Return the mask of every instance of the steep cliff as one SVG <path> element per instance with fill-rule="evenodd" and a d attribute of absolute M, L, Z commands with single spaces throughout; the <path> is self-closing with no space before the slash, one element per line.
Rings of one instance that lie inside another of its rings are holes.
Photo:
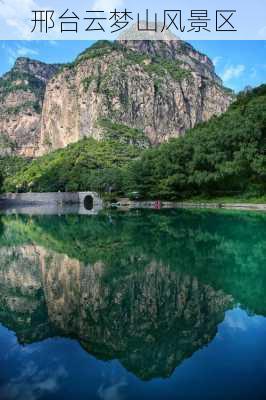
<path fill-rule="evenodd" d="M 44 102 L 42 118 L 41 137 L 38 155 L 42 154 L 52 149 L 61 148 L 84 137 L 89 136 L 99 139 L 103 136 L 103 129 L 100 122 L 104 118 L 135 128 L 143 129 L 152 144 L 159 143 L 182 134 L 188 129 L 194 127 L 196 123 L 207 120 L 212 116 L 226 111 L 232 99 L 232 94 L 222 86 L 221 81 L 214 72 L 214 66 L 208 57 L 199 53 L 191 46 L 181 41 L 121 41 L 116 43 L 104 42 L 98 42 L 79 56 L 73 64 L 67 66 L 48 82 Z"/>
<path fill-rule="evenodd" d="M 59 68 L 57 65 L 50 65 L 25 58 L 18 58 L 12 70 L 0 78 L 0 156 L 7 155 L 14 153 L 30 157 L 34 156 L 39 145 L 41 126 L 41 114 L 44 95 L 47 82 Z"/>
<path fill-rule="evenodd" d="M 108 119 L 116 123 L 143 130 L 151 144 L 156 144 L 180 135 L 199 122 L 207 120 L 212 116 L 226 111 L 232 99 L 232 94 L 222 86 L 221 80 L 215 73 L 213 64 L 208 57 L 198 52 L 190 45 L 182 41 L 121 40 L 114 43 L 104 41 L 97 43 L 82 53 L 74 62 L 59 69 L 59 65 L 50 65 L 24 58 L 19 58 L 11 71 L 0 78 L 0 156 L 14 154 L 35 157 L 77 141 L 84 137 L 92 137 L 98 140 L 104 136 L 105 129 L 102 125 L 102 120 Z"/>

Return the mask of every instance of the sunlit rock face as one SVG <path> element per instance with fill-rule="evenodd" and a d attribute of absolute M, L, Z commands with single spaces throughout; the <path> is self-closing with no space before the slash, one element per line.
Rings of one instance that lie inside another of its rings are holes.
<path fill-rule="evenodd" d="M 231 93 L 223 87 L 220 79 L 215 73 L 214 66 L 209 58 L 195 50 L 191 45 L 179 40 L 130 40 L 121 40 L 115 43 L 102 42 L 82 53 L 73 63 L 59 69 L 58 65 L 50 65 L 25 58 L 19 58 L 10 72 L 0 78 L 0 155 L 18 154 L 29 157 L 35 157 L 55 149 L 62 148 L 85 137 L 92 137 L 98 140 L 103 139 L 103 130 L 99 121 L 106 118 L 118 123 L 143 130 L 151 145 L 160 143 L 183 134 L 198 123 L 226 111 L 233 98 Z"/>
<path fill-rule="evenodd" d="M 106 118 L 144 131 L 152 144 L 159 143 L 182 134 L 188 129 L 194 127 L 196 123 L 207 120 L 213 116 L 226 111 L 232 100 L 232 95 L 223 88 L 221 81 L 215 73 L 213 64 L 207 56 L 201 54 L 189 45 L 180 41 L 120 41 L 119 44 L 113 45 L 102 44 L 102 48 L 90 49 L 82 54 L 71 67 L 66 68 L 49 81 L 46 90 L 42 118 L 40 149 L 40 154 L 55 148 L 61 148 L 84 137 L 92 137 L 100 140 L 102 136 L 102 130 L 99 124 L 99 120 Z"/>
<path fill-rule="evenodd" d="M 17 154 L 29 157 L 34 157 L 39 145 L 41 129 L 41 115 L 45 88 L 48 81 L 55 73 L 60 68 L 56 65 L 51 65 L 21 57 L 23 58 L 18 58 L 12 70 L 0 78 L 0 156 L 13 154 Z"/>
<path fill-rule="evenodd" d="M 232 298 L 221 291 L 216 291 L 189 274 L 173 271 L 168 266 L 154 260 L 147 261 L 143 266 L 137 267 L 135 258 L 129 259 L 129 267 L 126 271 L 120 270 L 111 270 L 100 260 L 91 264 L 86 264 L 62 254 L 47 250 L 40 246 L 26 245 L 21 247 L 1 248 L 0 268 L 1 306 L 1 321 L 16 332 L 20 341 L 26 343 L 56 335 L 75 337 L 87 351 L 102 359 L 111 359 L 118 358 L 125 367 L 143 379 L 169 376 L 178 364 L 197 350 L 211 341 L 217 332 L 217 325 L 224 319 L 224 311 L 232 305 Z"/>

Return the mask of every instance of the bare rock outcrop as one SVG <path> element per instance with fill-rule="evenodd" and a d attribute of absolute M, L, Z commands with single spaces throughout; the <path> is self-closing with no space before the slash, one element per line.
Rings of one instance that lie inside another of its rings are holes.
<path fill-rule="evenodd" d="M 50 65 L 20 57 L 12 70 L 0 79 L 0 156 L 13 153 L 30 157 L 40 156 L 52 150 L 64 147 L 85 137 L 92 137 L 100 141 L 105 131 L 100 121 L 107 120 L 143 130 L 151 145 L 160 143 L 183 134 L 198 123 L 209 119 L 226 111 L 233 98 L 232 92 L 222 86 L 222 82 L 215 72 L 212 61 L 205 55 L 198 52 L 190 45 L 180 40 L 121 40 L 114 43 L 105 41 L 98 42 L 78 56 L 75 61 L 60 68 L 56 65 Z"/>
<path fill-rule="evenodd" d="M 14 154 L 22 155 L 28 157 L 34 157 L 39 146 L 41 127 L 41 116 L 44 94 L 47 82 L 59 68 L 57 65 L 50 65 L 25 58 L 18 58 L 12 70 L 3 76 L 0 80 L 0 156 Z"/>

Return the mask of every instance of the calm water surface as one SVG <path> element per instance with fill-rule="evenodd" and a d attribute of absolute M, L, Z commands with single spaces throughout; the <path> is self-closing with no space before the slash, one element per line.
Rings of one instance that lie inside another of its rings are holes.
<path fill-rule="evenodd" d="M 266 399 L 266 214 L 177 210 L 102 214 L 94 216 L 67 215 L 63 216 L 32 216 L 0 215 L 0 400 L 58 400 L 195 399 Z"/>

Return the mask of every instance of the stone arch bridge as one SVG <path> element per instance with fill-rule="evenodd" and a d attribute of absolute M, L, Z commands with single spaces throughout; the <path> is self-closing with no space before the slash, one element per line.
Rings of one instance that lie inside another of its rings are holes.
<path fill-rule="evenodd" d="M 8 193 L 0 195 L 0 201 L 3 206 L 8 208 L 15 207 L 23 208 L 25 211 L 30 209 L 35 210 L 38 214 L 38 208 L 47 209 L 47 213 L 60 213 L 60 210 L 67 211 L 69 208 L 69 212 L 75 211 L 81 214 L 92 214 L 96 213 L 103 208 L 103 204 L 102 200 L 97 192 L 86 191 L 88 192 L 52 192 L 38 193 L 34 192 L 22 193 Z"/>

